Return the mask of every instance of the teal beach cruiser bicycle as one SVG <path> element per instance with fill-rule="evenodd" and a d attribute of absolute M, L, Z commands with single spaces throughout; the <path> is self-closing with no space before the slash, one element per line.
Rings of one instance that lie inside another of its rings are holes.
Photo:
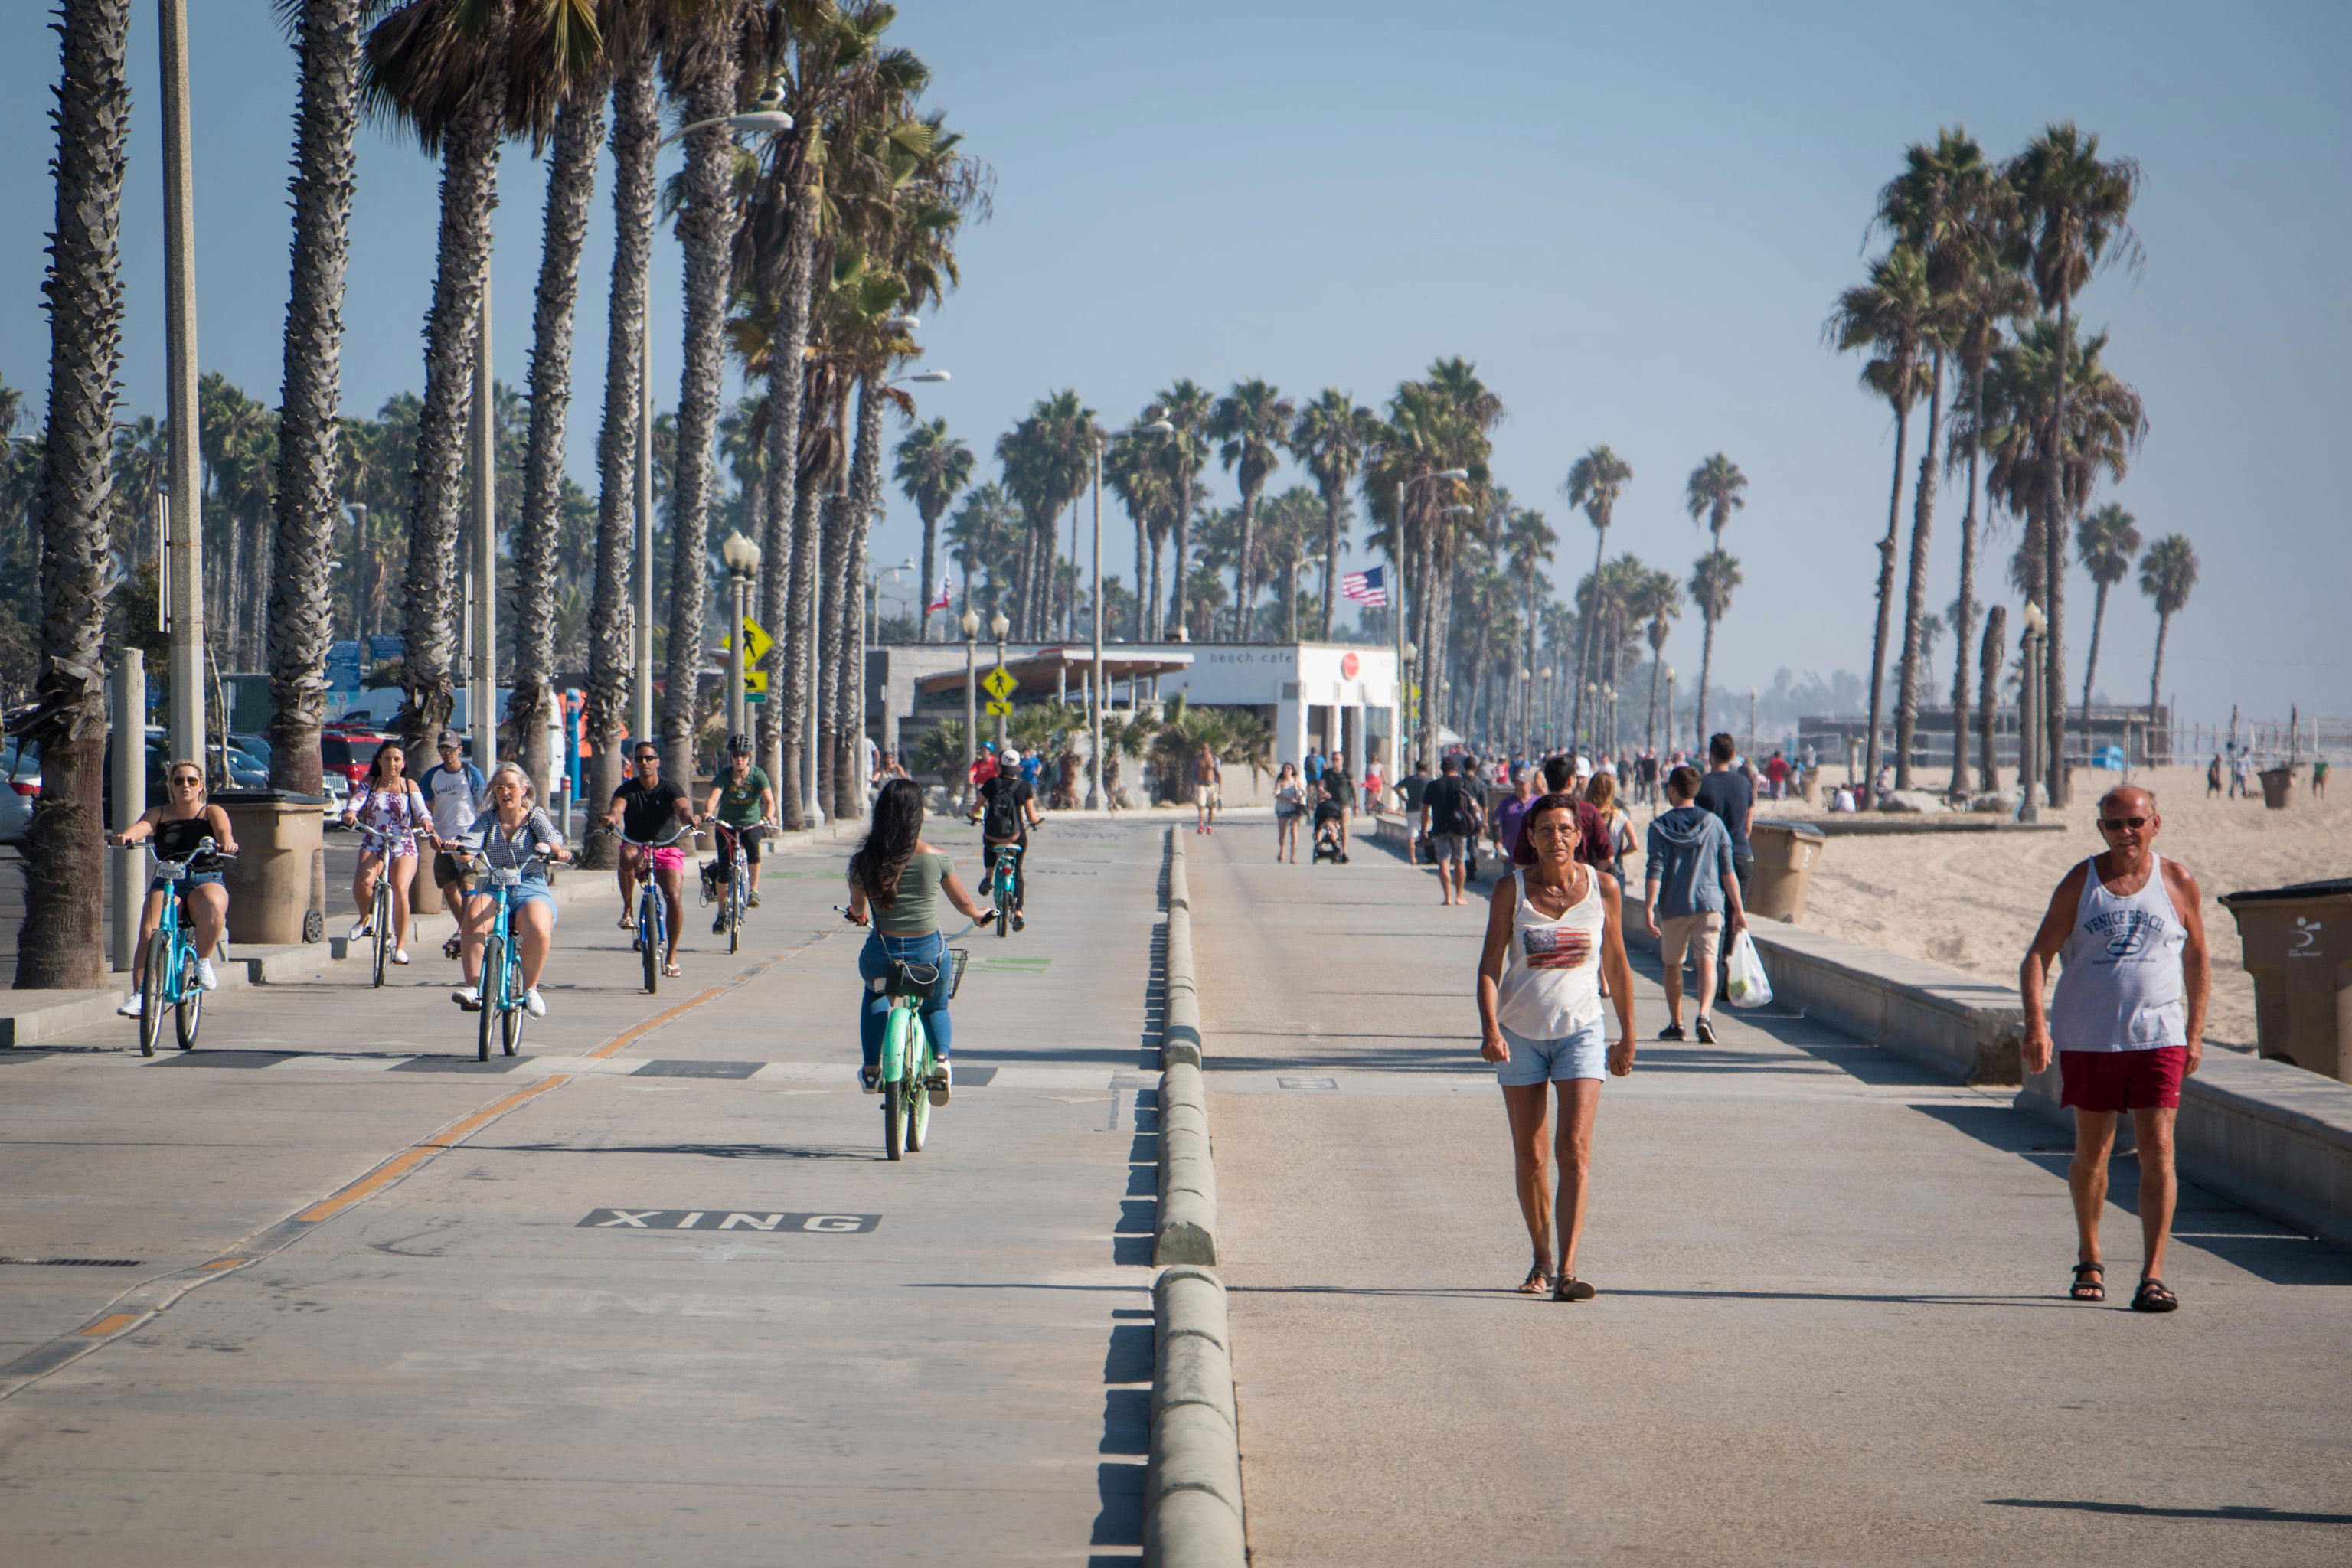
<path fill-rule="evenodd" d="M 989 865 L 988 884 L 992 903 L 992 922 L 998 938 L 1008 938 L 1012 934 L 1017 908 L 1015 878 L 1019 861 L 1025 847 L 1018 843 L 986 844 L 984 850 Z"/>
<path fill-rule="evenodd" d="M 484 890 L 495 902 L 495 914 L 481 954 L 478 1061 L 488 1062 L 494 1036 L 499 1039 L 503 1054 L 511 1056 L 517 1053 L 527 1016 L 519 948 L 511 928 L 512 898 L 523 877 L 521 868 L 496 868 L 478 854 L 471 863 L 485 875 Z M 543 849 L 534 858 L 545 861 Z"/>
<path fill-rule="evenodd" d="M 189 863 L 200 855 L 213 854 L 215 864 L 234 859 L 235 856 L 215 853 L 215 840 L 208 836 L 184 856 L 171 860 L 155 855 L 156 878 L 166 884 L 159 926 L 148 942 L 142 980 L 142 1012 L 137 1023 L 142 1056 L 153 1057 L 161 1036 L 163 1015 L 167 1005 L 173 1009 L 176 1043 L 182 1051 L 193 1049 L 200 1031 L 204 993 L 197 971 L 198 956 L 183 915 L 182 897 L 189 877 Z"/>
<path fill-rule="evenodd" d="M 891 958 L 886 976 L 873 984 L 888 992 L 891 1006 L 885 1028 L 879 1068 L 886 1157 L 899 1161 L 906 1152 L 920 1152 L 928 1138 L 929 1119 L 933 1106 L 947 1100 L 942 1068 L 921 1020 L 920 1007 L 939 978 L 937 966 Z M 949 949 L 946 959 L 953 966 L 949 998 L 959 989 L 969 950 Z"/>

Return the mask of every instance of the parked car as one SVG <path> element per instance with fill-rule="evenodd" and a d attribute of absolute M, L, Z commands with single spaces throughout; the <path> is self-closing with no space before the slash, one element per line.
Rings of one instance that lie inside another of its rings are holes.
<path fill-rule="evenodd" d="M 229 736 L 230 742 L 255 756 L 266 766 L 273 761 L 273 751 L 266 737 L 257 733 L 234 733 Z"/>
<path fill-rule="evenodd" d="M 16 737 L 0 738 L 0 844 L 19 844 L 26 838 L 41 787 L 39 763 L 36 748 L 24 745 Z"/>
<path fill-rule="evenodd" d="M 340 773 L 348 788 L 362 784 L 377 751 L 392 737 L 377 731 L 331 727 L 320 734 L 322 771 Z"/>

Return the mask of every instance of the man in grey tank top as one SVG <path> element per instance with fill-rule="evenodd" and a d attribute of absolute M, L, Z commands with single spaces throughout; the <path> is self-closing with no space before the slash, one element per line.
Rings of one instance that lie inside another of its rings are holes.
<path fill-rule="evenodd" d="M 2031 1073 L 2047 1070 L 2054 1051 L 2062 1077 L 2062 1104 L 2074 1109 L 2077 1133 L 2069 1180 L 2078 1229 L 2079 1253 L 2070 1293 L 2074 1300 L 2105 1300 L 2104 1271 L 2098 1237 L 2117 1113 L 2131 1112 L 2138 1149 L 2138 1205 L 2146 1249 L 2134 1310 L 2168 1312 L 2179 1304 L 2160 1276 L 2175 1203 L 2174 1129 L 2182 1079 L 2200 1064 L 2210 968 L 2198 885 L 2186 868 L 2153 850 L 2161 824 L 2152 793 L 2128 784 L 2110 790 L 2098 803 L 2097 826 L 2108 848 L 2072 868 L 2060 882 L 2020 971 L 2025 1022 L 2021 1065 Z M 2054 996 L 2045 1013 L 2044 995 L 2052 960 L 2063 962 Z"/>

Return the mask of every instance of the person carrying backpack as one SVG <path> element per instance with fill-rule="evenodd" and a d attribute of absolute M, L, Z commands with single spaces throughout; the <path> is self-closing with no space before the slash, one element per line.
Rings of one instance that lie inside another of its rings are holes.
<path fill-rule="evenodd" d="M 1018 931 L 1025 927 L 1025 865 L 1029 828 L 1042 821 L 1034 789 L 1022 776 L 1017 767 L 1018 754 L 1008 749 L 1001 771 L 982 784 L 970 816 L 982 826 L 984 868 L 992 879 L 995 863 L 1003 847 L 1013 847 L 1013 930 Z M 980 918 L 983 921 L 992 914 L 992 910 Z"/>

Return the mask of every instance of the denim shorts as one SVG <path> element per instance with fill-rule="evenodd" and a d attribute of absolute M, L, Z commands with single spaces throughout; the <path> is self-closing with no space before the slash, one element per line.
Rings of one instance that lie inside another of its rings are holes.
<path fill-rule="evenodd" d="M 1544 1082 L 1580 1079 L 1601 1079 L 1606 1076 L 1607 1042 L 1602 1016 L 1597 1016 L 1565 1037 L 1548 1040 L 1533 1040 L 1503 1027 L 1501 1031 L 1509 1048 L 1509 1058 L 1496 1065 L 1498 1082 L 1506 1087 L 1534 1086 Z"/>

